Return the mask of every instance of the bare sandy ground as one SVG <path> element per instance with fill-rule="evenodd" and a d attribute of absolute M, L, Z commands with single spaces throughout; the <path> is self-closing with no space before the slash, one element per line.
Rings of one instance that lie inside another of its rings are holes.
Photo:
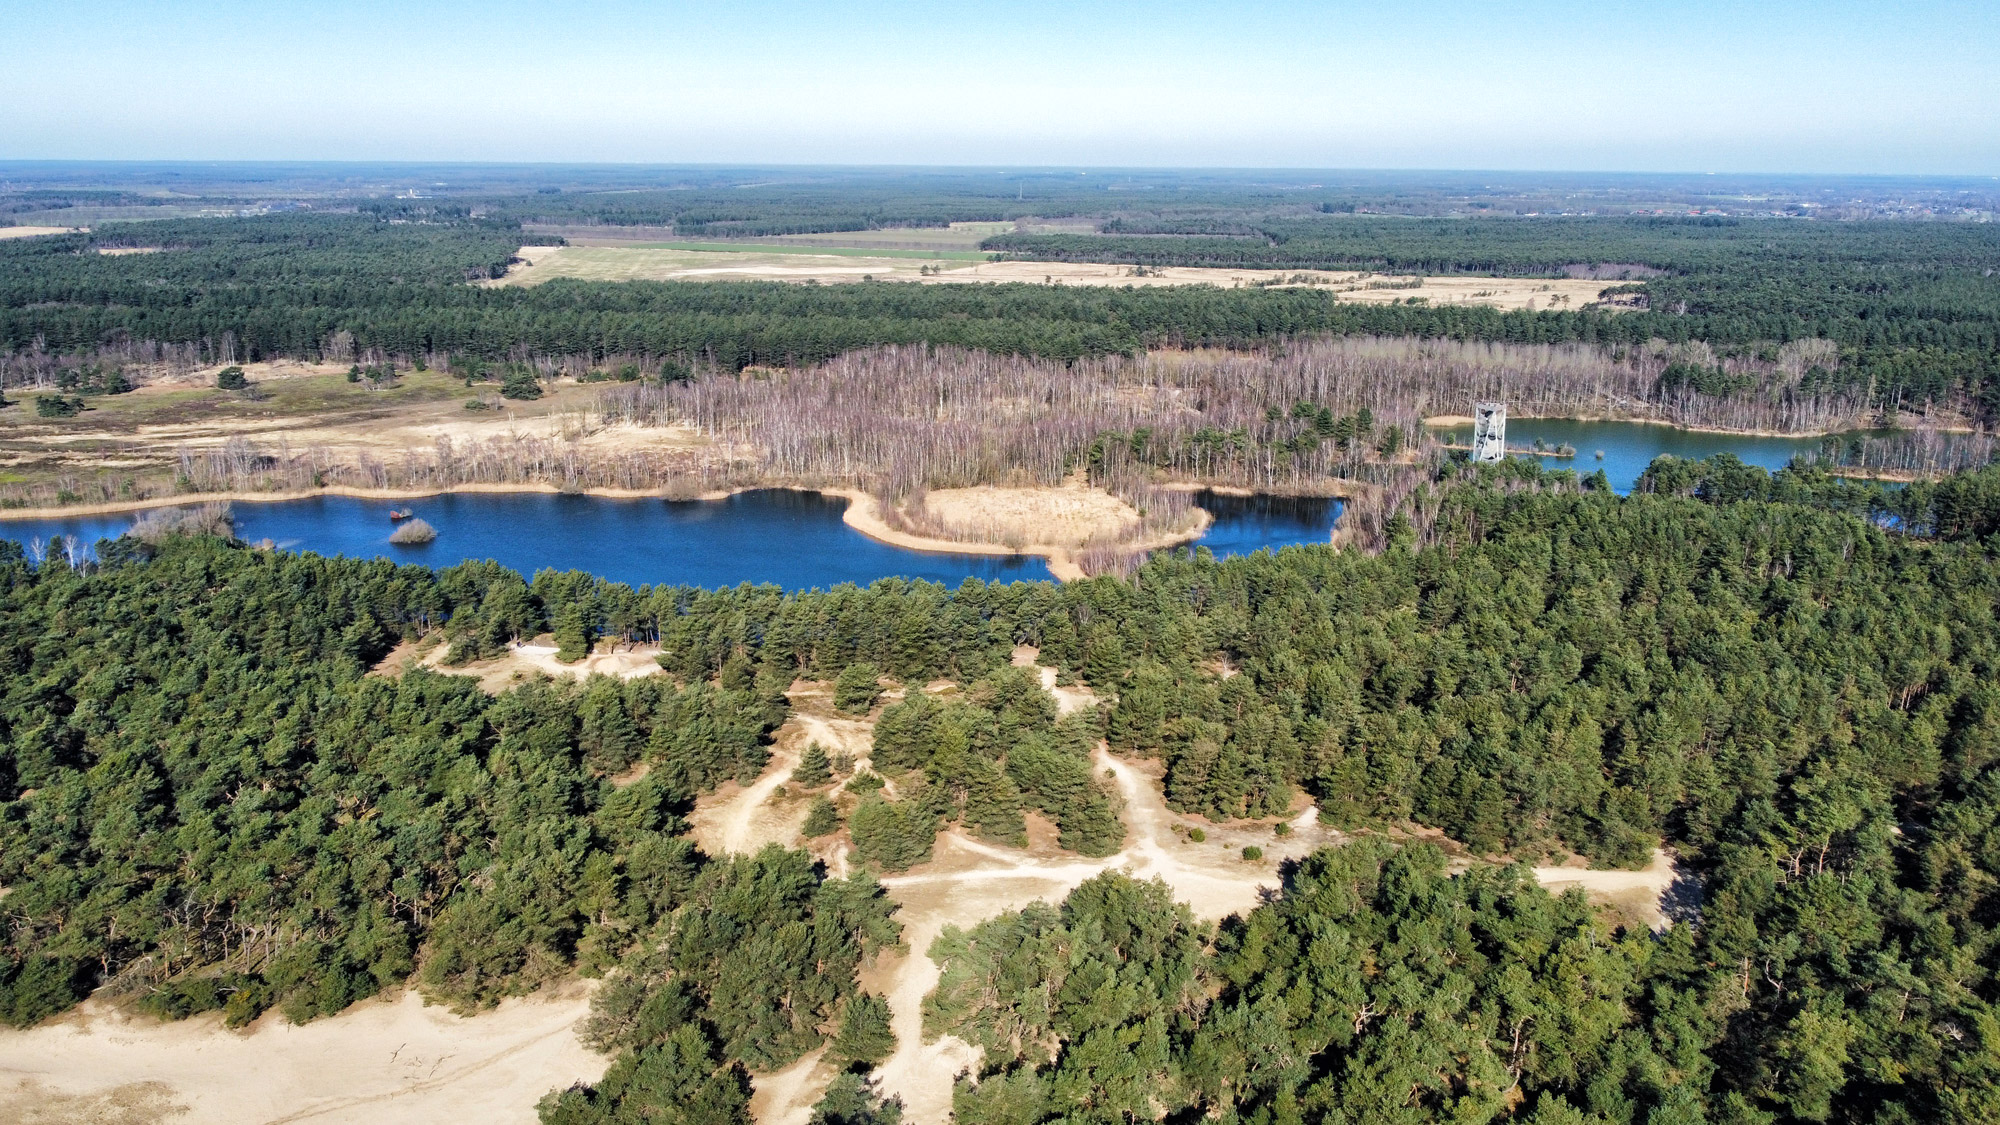
<path fill-rule="evenodd" d="M 495 695 L 538 675 L 560 678 L 580 679 L 599 674 L 632 680 L 662 672 L 657 659 L 659 647 L 605 641 L 580 661 L 565 664 L 556 659 L 558 648 L 545 637 L 510 645 L 504 655 L 451 667 L 442 663 L 450 649 L 436 633 L 422 642 L 401 642 L 370 671 L 372 675 L 395 676 L 412 667 L 423 667 L 443 674 L 477 676 L 482 691 Z"/>
<path fill-rule="evenodd" d="M 0 239 L 11 239 L 84 232 L 89 228 L 50 226 L 0 226 Z"/>
<path fill-rule="evenodd" d="M 1633 919 L 1655 930 L 1665 929 L 1669 922 L 1662 905 L 1681 874 L 1672 857 L 1662 849 L 1655 849 L 1650 865 L 1638 871 L 1594 870 L 1571 867 L 1535 867 L 1532 872 L 1539 883 L 1553 892 L 1560 893 L 1572 886 L 1582 888 L 1595 900 L 1615 907 Z"/>
<path fill-rule="evenodd" d="M 1431 304 L 1477 304 L 1512 309 L 1573 309 L 1598 300 L 1610 283 L 1585 279 L 1544 279 L 1387 275 L 1335 270 L 1263 270 L 1192 267 L 1137 268 L 1118 264 L 1003 261 L 996 262 L 776 252 L 749 248 L 739 251 L 703 251 L 611 246 L 529 246 L 518 251 L 523 262 L 493 285 L 532 285 L 560 277 L 594 280 L 751 280 L 834 283 L 871 279 L 919 282 L 923 284 L 1022 283 L 1108 287 L 1143 287 L 1209 285 L 1223 288 L 1318 286 L 1346 301 L 1381 303 L 1419 299 Z"/>
<path fill-rule="evenodd" d="M 581 679 L 600 674 L 626 680 L 658 674 L 663 671 L 656 658 L 660 650 L 655 646 L 638 646 L 607 641 L 600 643 L 596 651 L 574 663 L 566 664 L 556 660 L 557 647 L 545 637 L 530 642 L 511 644 L 503 655 L 454 666 L 443 663 L 450 649 L 439 632 L 417 641 L 400 642 L 368 672 L 372 676 L 395 677 L 416 666 L 442 674 L 475 677 L 481 691 L 494 696 L 542 675 L 554 679 Z"/>
<path fill-rule="evenodd" d="M 90 1001 L 69 1018 L 29 1030 L 0 1033 L 0 1120 L 57 1124 L 116 1121 L 139 1125 L 161 1122 L 226 1124 L 291 1122 L 422 1125 L 443 1121 L 534 1122 L 537 1099 L 550 1090 L 600 1078 L 609 1060 L 582 1047 L 572 1028 L 588 1010 L 590 988 L 575 983 L 553 993 L 508 1001 L 481 1015 L 463 1019 L 442 1008 L 424 1006 L 415 993 L 356 1005 L 337 1016 L 294 1027 L 273 1012 L 242 1033 L 223 1029 L 214 1014 L 172 1024 L 132 1017 Z"/>

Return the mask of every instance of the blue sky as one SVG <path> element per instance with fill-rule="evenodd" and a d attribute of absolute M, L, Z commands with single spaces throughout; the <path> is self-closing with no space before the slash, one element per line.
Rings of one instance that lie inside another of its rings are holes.
<path fill-rule="evenodd" d="M 0 0 L 9 56 L 0 76 L 0 158 L 465 160 L 1159 165 L 2000 174 L 2000 3 L 1455 3 L 848 3 L 769 0 L 703 5 L 615 2 L 121 2 Z"/>

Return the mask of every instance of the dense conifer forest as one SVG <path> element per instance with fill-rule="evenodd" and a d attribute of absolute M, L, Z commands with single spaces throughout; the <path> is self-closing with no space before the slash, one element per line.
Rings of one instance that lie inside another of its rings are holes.
<path fill-rule="evenodd" d="M 834 680 L 858 665 L 907 683 L 946 678 L 970 687 L 961 704 L 901 703 L 882 714 L 876 753 L 902 795 L 869 799 L 928 833 L 947 821 L 1004 844 L 1027 806 L 1048 810 L 1075 851 L 1116 847 L 1101 795 L 1066 762 L 1100 732 L 1118 752 L 1163 759 L 1169 802 L 1219 819 L 1271 813 L 1302 789 L 1360 842 L 1308 858 L 1271 903 L 1211 930 L 1155 886 L 1106 874 L 1059 903 L 946 933 L 926 1024 L 987 1046 L 986 1072 L 961 1081 L 961 1122 L 1120 1121 L 1205 1114 L 1241 1121 L 1977 1122 L 2000 1114 L 1994 955 L 2000 880 L 2000 487 L 1992 470 L 1916 490 L 1886 524 L 1859 487 L 1717 461 L 1658 464 L 1630 498 L 1527 465 L 1448 470 L 1401 511 L 1381 554 L 1310 547 L 1234 560 L 1160 555 L 1129 580 L 943 587 L 895 580 L 828 591 L 630 589 L 576 574 L 519 575 L 479 563 L 441 571 L 255 550 L 210 536 L 107 542 L 91 562 L 0 562 L 0 921 L 0 1015 L 20 1026 L 57 1016 L 93 990 L 170 1019 L 217 1008 L 238 1024 L 271 1007 L 304 1022 L 405 982 L 468 1011 L 575 971 L 609 974 L 587 1034 L 619 1057 L 602 1083 L 550 1095 L 546 1121 L 745 1121 L 748 1068 L 778 1067 L 832 1037 L 856 1058 L 881 1051 L 877 1003 L 855 988 L 859 966 L 898 938 L 891 905 L 866 871 L 833 880 L 798 852 L 715 860 L 688 843 L 684 816 L 698 791 L 759 772 L 794 678 Z M 664 677 L 525 684 L 493 698 L 443 673 L 366 674 L 395 641 L 443 629 L 455 661 L 549 628 L 659 642 Z M 1506 866 L 1450 875 L 1439 853 L 1391 839 L 1409 825 L 1441 829 L 1475 855 L 1636 865 L 1666 844 L 1699 883 L 1664 934 L 1624 931 Z M 1058 722 L 1038 686 L 1004 666 L 1021 642 L 1111 703 Z M 824 1114 L 893 1113 L 849 1081 Z"/>
<path fill-rule="evenodd" d="M 1640 309 L 1507 311 L 1478 306 L 1429 307 L 1420 297 L 1392 305 L 1342 303 L 1314 289 L 1070 288 L 1031 285 L 967 286 L 552 282 L 532 289 L 475 287 L 467 282 L 500 275 L 525 236 L 512 221 L 470 217 L 462 204 L 376 204 L 362 213 L 110 224 L 87 233 L 0 242 L 0 349 L 81 354 L 121 341 L 193 346 L 215 361 L 318 355 L 333 345 L 389 356 L 647 356 L 724 369 L 817 362 L 863 346 L 917 342 L 1066 359 L 1166 346 L 1241 346 L 1318 333 L 1526 343 L 1709 342 L 1729 354 L 1753 355 L 1802 338 L 1830 339 L 1842 349 L 1841 380 L 1895 407 L 1970 395 L 1991 412 L 2000 393 L 2000 236 L 1985 224 L 1707 219 L 1389 219 L 1336 215 L 1274 223 L 1253 237 L 1003 235 L 991 245 L 1021 256 L 1150 264 L 1321 267 L 1544 275 L 1575 268 L 1628 277 Z M 159 248 L 157 253 L 104 256 L 96 249 Z"/>

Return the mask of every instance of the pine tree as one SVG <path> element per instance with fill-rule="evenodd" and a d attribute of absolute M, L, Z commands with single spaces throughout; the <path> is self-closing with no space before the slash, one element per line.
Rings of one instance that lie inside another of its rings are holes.
<path fill-rule="evenodd" d="M 791 775 L 791 780 L 804 788 L 815 788 L 826 784 L 832 777 L 829 759 L 823 747 L 816 741 L 811 741 L 803 752 L 799 763 Z"/>
<path fill-rule="evenodd" d="M 840 821 L 836 807 L 832 801 L 824 797 L 819 797 L 813 801 L 802 829 L 803 836 L 809 839 L 817 838 L 832 834 L 840 828 Z"/>
<path fill-rule="evenodd" d="M 965 756 L 960 780 L 965 792 L 963 823 L 975 835 L 991 841 L 1021 847 L 1027 844 L 1020 790 L 990 759 L 974 754 Z"/>
<path fill-rule="evenodd" d="M 812 1112 L 808 1125 L 900 1125 L 903 1107 L 899 1098 L 882 1098 L 873 1085 L 859 1075 L 850 1073 L 837 1076 Z"/>
<path fill-rule="evenodd" d="M 865 1070 L 885 1059 L 895 1050 L 896 1038 L 890 1024 L 891 1014 L 885 998 L 862 992 L 854 995 L 847 1004 L 841 1027 L 830 1048 L 830 1057 L 842 1066 Z"/>
<path fill-rule="evenodd" d="M 580 660 L 589 654 L 594 643 L 594 631 L 586 619 L 581 606 L 575 599 L 564 603 L 557 613 L 554 629 L 554 634 L 558 649 L 556 658 L 565 663 L 572 663 Z"/>
<path fill-rule="evenodd" d="M 836 708 L 845 712 L 857 714 L 865 713 L 871 709 L 881 694 L 879 683 L 880 672 L 874 665 L 866 663 L 851 664 L 839 674 L 834 683 L 834 700 Z"/>

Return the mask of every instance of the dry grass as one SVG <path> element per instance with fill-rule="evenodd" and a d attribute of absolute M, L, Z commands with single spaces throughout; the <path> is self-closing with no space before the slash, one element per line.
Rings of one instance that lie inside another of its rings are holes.
<path fill-rule="evenodd" d="M 1125 265 L 1006 261 L 969 263 L 962 260 L 819 255 L 750 250 L 712 251 L 602 245 L 522 248 L 519 255 L 528 264 L 517 266 L 496 285 L 533 285 L 560 277 L 602 281 L 692 281 L 745 280 L 838 283 L 872 279 L 917 282 L 925 284 L 1024 283 L 1096 287 L 1209 285 L 1221 288 L 1266 287 L 1317 287 L 1338 295 L 1339 300 L 1369 303 L 1418 300 L 1437 305 L 1486 305 L 1509 309 L 1574 309 L 1597 300 L 1609 283 L 1584 279 L 1538 279 L 1378 275 L 1355 271 L 1311 270 L 1253 270 L 1183 267 L 1139 270 Z M 824 235 L 828 246 L 843 245 Z"/>
<path fill-rule="evenodd" d="M 708 450 L 711 444 L 686 428 L 603 424 L 592 410 L 598 389 L 564 380 L 549 386 L 540 400 L 521 402 L 500 399 L 491 383 L 470 390 L 458 379 L 437 371 L 404 372 L 394 388 L 376 390 L 346 381 L 347 365 L 278 361 L 244 365 L 255 394 L 220 391 L 214 387 L 216 367 L 150 377 L 131 394 L 88 398 L 90 409 L 71 419 L 42 419 L 33 410 L 34 389 L 9 388 L 16 405 L 0 411 L 0 458 L 11 493 L 34 492 L 67 480 L 86 481 L 109 472 L 133 482 L 128 499 L 172 492 L 183 453 L 214 453 L 245 444 L 272 456 L 314 455 L 331 465 L 394 464 L 412 457 L 435 458 L 445 442 L 460 455 L 484 443 L 524 440 L 554 443 L 579 455 L 620 456 Z M 80 484 L 69 489 L 94 502 L 116 499 Z M 488 401 L 488 409 L 467 411 L 464 404 L 474 398 Z"/>
<path fill-rule="evenodd" d="M 1016 488 L 986 486 L 932 491 L 923 496 L 923 507 L 932 522 L 953 533 L 953 538 L 1012 545 L 1041 544 L 1072 548 L 1122 539 L 1139 526 L 1141 515 L 1132 505 L 1108 492 L 1071 483 L 1059 488 L 1036 487 Z"/>

